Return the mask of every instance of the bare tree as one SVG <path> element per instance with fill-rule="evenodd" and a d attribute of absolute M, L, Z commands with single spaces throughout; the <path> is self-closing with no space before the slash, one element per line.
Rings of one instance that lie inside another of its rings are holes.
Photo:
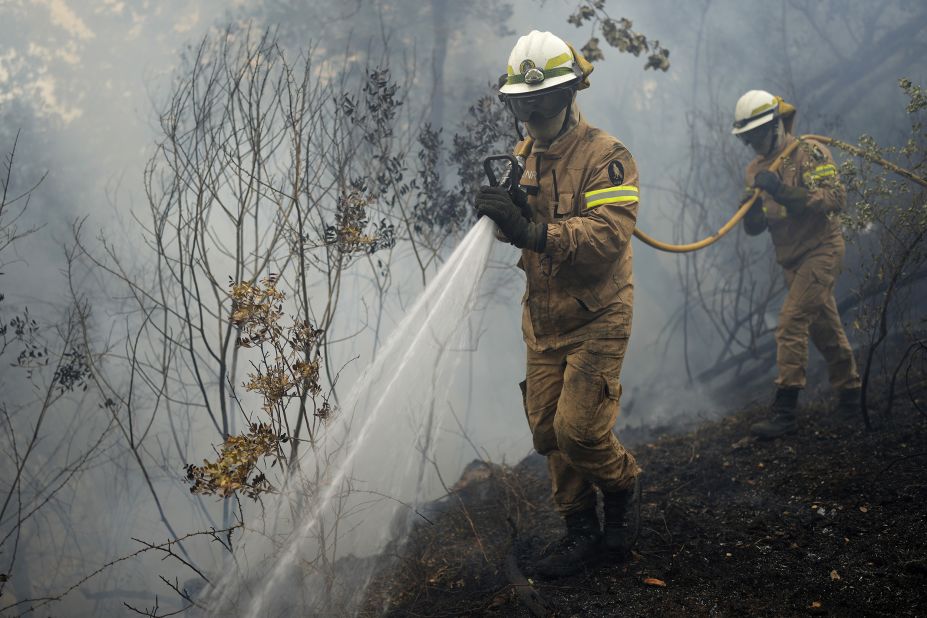
<path fill-rule="evenodd" d="M 83 423 L 73 410 L 84 405 L 93 393 L 88 391 L 89 375 L 87 356 L 80 337 L 79 307 L 68 308 L 59 319 L 48 312 L 36 317 L 22 301 L 11 301 L 0 293 L 0 362 L 7 367 L 0 382 L 0 455 L 5 473 L 0 480 L 0 576 L 0 612 L 27 602 L 36 588 L 41 589 L 51 584 L 48 574 L 30 567 L 23 559 L 23 548 L 28 546 L 27 560 L 34 560 L 50 547 L 37 541 L 42 537 L 70 527 L 68 502 L 78 487 L 79 479 L 109 445 L 112 427 Z M 39 231 L 37 226 L 23 225 L 31 197 L 46 175 L 33 182 L 18 183 L 14 174 L 18 133 L 0 171 L 0 264 L 5 272 L 20 266 L 11 258 L 17 243 Z M 68 547 L 80 551 L 80 541 L 64 540 Z"/>
<path fill-rule="evenodd" d="M 88 294 L 79 283 L 89 272 L 103 278 L 119 314 L 128 317 L 107 333 L 101 327 L 103 314 L 83 311 L 78 321 L 93 383 L 171 539 L 183 536 L 163 498 L 164 482 L 185 467 L 194 493 L 223 495 L 221 521 L 210 505 L 194 497 L 187 508 L 197 511 L 204 527 L 231 528 L 246 521 L 248 505 L 270 491 L 285 502 L 280 514 L 292 522 L 325 481 L 328 453 L 315 450 L 329 417 L 337 413 L 338 386 L 350 343 L 375 353 L 385 309 L 402 303 L 428 282 L 454 239 L 474 220 L 469 206 L 476 179 L 469 166 L 459 187 L 448 189 L 439 169 L 448 160 L 440 133 L 421 122 L 420 110 L 411 109 L 405 94 L 412 70 L 389 68 L 387 58 L 354 76 L 339 70 L 336 59 L 317 58 L 310 49 L 294 60 L 276 43 L 274 31 L 230 29 L 191 48 L 160 114 L 162 137 L 144 173 L 149 212 L 140 220 L 144 245 L 129 254 L 119 239 L 102 234 L 92 243 L 81 225 L 76 226 L 69 271 L 75 300 Z M 332 529 L 320 529 L 319 569 L 337 559 L 337 518 Z M 393 289 L 391 275 L 397 260 L 415 269 L 417 282 Z M 473 122 L 502 118 L 497 102 L 474 107 Z M 470 135 L 454 137 L 455 147 L 475 166 Z M 367 313 L 346 328 L 344 314 L 365 305 Z M 179 543 L 176 551 L 199 569 L 198 560 Z M 270 518 L 263 524 L 267 534 L 282 521 Z"/>

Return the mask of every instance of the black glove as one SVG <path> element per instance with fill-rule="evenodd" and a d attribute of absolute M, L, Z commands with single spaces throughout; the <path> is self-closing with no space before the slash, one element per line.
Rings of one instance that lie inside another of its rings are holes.
<path fill-rule="evenodd" d="M 507 191 L 501 187 L 484 187 L 479 190 L 476 201 L 476 209 L 479 216 L 487 216 L 497 224 L 504 235 L 518 248 L 523 248 L 542 253 L 546 245 L 546 224 L 531 222 L 526 219 Z"/>
<path fill-rule="evenodd" d="M 783 183 L 775 173 L 768 171 L 762 171 L 755 176 L 754 181 L 754 187 L 758 188 L 766 192 L 775 199 Z"/>
<path fill-rule="evenodd" d="M 532 221 L 532 211 L 527 200 L 527 193 L 520 187 L 516 187 L 513 192 L 509 192 L 513 201 L 520 211 L 523 217 L 529 221 Z"/>
<path fill-rule="evenodd" d="M 767 170 L 756 174 L 754 181 L 754 186 L 765 191 L 786 209 L 789 216 L 796 216 L 805 210 L 809 197 L 809 191 L 802 187 L 793 187 L 782 183 L 777 175 Z"/>

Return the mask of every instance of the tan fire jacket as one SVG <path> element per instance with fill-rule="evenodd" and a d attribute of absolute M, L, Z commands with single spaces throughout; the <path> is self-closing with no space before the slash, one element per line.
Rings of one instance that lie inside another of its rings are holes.
<path fill-rule="evenodd" d="M 527 287 L 523 300 L 523 333 L 527 346 L 536 351 L 544 351 L 594 338 L 620 338 L 629 336 L 632 317 L 633 290 L 631 241 L 638 209 L 638 174 L 635 162 L 626 147 L 613 136 L 588 125 L 577 112 L 569 130 L 541 152 L 533 152 L 527 159 L 522 181 L 535 221 L 548 223 L 547 244 L 543 254 L 525 250 L 519 263 L 526 273 Z"/>
<path fill-rule="evenodd" d="M 785 208 L 766 193 L 762 193 L 763 207 L 779 264 L 786 268 L 794 268 L 805 257 L 820 248 L 842 247 L 844 243 L 837 214 L 846 204 L 846 191 L 837 174 L 837 170 L 830 152 L 823 144 L 806 139 L 780 166 L 778 174 L 783 183 L 793 187 L 800 186 L 808 189 L 810 193 L 807 208 L 797 216 L 788 216 Z M 747 187 L 752 186 L 757 173 L 768 169 L 781 151 L 797 139 L 788 133 L 781 148 L 770 156 L 758 156 L 748 164 L 745 174 Z"/>

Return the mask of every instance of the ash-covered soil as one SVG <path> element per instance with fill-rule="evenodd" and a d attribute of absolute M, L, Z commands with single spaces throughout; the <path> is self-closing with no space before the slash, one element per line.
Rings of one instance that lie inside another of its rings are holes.
<path fill-rule="evenodd" d="M 682 435 L 668 435 L 633 446 L 645 474 L 641 536 L 634 559 L 626 564 L 598 564 L 571 578 L 546 582 L 531 577 L 531 563 L 563 530 L 551 506 L 545 460 L 535 454 L 511 469 L 474 461 L 449 496 L 438 502 L 402 547 L 392 548 L 393 562 L 370 586 L 365 613 L 410 616 L 514 615 L 599 616 L 702 616 L 757 615 L 908 616 L 927 615 L 927 419 L 908 396 L 897 401 L 889 418 L 876 418 L 876 430 L 867 433 L 861 419 L 841 420 L 831 414 L 825 402 L 813 402 L 802 409 L 800 434 L 766 443 L 745 438 L 749 424 L 764 415 L 761 407 L 750 408 Z M 919 406 L 927 411 L 922 391 Z"/>

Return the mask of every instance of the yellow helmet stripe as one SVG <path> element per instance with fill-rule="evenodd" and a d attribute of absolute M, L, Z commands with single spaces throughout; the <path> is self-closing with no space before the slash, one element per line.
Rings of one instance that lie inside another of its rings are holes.
<path fill-rule="evenodd" d="M 755 116 L 770 109 L 776 106 L 777 103 L 774 99 L 774 101 L 764 104 L 758 107 L 753 109 L 750 114 L 751 117 Z"/>
<path fill-rule="evenodd" d="M 571 54 L 566 52 L 551 58 L 545 63 L 544 69 L 547 70 L 554 68 L 564 63 L 573 59 Z"/>

